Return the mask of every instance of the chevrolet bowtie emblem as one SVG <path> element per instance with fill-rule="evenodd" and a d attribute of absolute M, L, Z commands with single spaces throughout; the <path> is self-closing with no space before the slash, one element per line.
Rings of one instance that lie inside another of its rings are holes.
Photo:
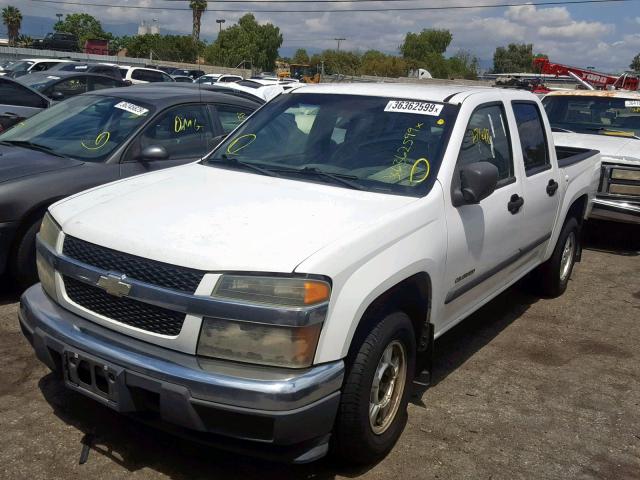
<path fill-rule="evenodd" d="M 109 294 L 114 296 L 119 297 L 127 296 L 131 289 L 131 285 L 122 281 L 127 277 L 124 275 L 119 276 L 110 274 L 106 276 L 102 276 L 98 279 L 97 286 L 103 289 Z"/>

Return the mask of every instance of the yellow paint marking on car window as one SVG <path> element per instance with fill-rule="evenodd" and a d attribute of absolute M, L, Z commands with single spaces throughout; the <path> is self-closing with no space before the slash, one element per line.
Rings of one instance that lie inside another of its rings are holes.
<path fill-rule="evenodd" d="M 228 145 L 227 149 L 227 153 L 232 155 L 236 154 L 240 151 L 248 146 L 255 141 L 257 135 L 253 134 L 245 134 L 240 136 L 235 139 Z M 249 139 L 246 142 L 240 142 L 245 139 Z M 242 144 L 236 148 L 238 143 Z"/>
<path fill-rule="evenodd" d="M 424 157 L 417 160 L 413 165 L 410 173 L 409 180 L 410 184 L 417 184 L 421 183 L 427 179 L 429 175 L 430 171 L 430 162 Z M 414 175 L 417 169 L 423 163 L 426 169 L 423 175 L 419 179 L 414 179 Z"/>
<path fill-rule="evenodd" d="M 81 141 L 81 145 L 88 150 L 97 150 L 105 146 L 108 142 L 110 138 L 110 132 L 105 131 L 98 134 L 94 140 L 93 145 L 86 145 L 84 141 Z"/>

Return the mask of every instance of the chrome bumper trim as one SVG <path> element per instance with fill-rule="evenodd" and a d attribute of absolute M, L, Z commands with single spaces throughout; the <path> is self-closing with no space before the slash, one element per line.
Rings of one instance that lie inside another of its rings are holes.
<path fill-rule="evenodd" d="M 640 205 L 618 200 L 613 200 L 598 198 L 593 200 L 593 206 L 590 217 L 591 218 L 640 224 Z"/>

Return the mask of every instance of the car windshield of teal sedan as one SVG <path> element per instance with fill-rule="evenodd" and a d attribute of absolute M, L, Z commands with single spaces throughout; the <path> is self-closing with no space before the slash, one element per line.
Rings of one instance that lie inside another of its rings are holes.
<path fill-rule="evenodd" d="M 295 93 L 280 96 L 270 102 L 244 123 L 205 160 L 205 164 L 226 168 L 243 169 L 255 173 L 329 184 L 341 187 L 404 195 L 423 196 L 430 190 L 435 180 L 451 128 L 455 121 L 458 107 L 437 102 L 368 96 L 307 93 Z"/>
<path fill-rule="evenodd" d="M 96 162 L 102 161 L 127 140 L 134 130 L 151 116 L 154 108 L 150 105 L 109 96 L 81 95 L 57 104 L 22 122 L 0 135 L 0 143 L 10 144 L 49 152 L 56 155 Z"/>

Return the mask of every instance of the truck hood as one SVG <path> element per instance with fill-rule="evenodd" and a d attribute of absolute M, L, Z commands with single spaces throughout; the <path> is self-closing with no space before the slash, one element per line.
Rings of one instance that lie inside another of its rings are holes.
<path fill-rule="evenodd" d="M 293 272 L 300 263 L 319 249 L 385 214 L 414 202 L 416 198 L 359 191 L 322 184 L 270 177 L 256 174 L 195 164 L 191 164 L 136 177 L 90 190 L 55 204 L 50 210 L 66 234 L 119 251 L 173 264 L 209 271 L 238 271 Z"/>
<path fill-rule="evenodd" d="M 23 177 L 39 174 L 50 171 L 82 165 L 81 161 L 56 156 L 22 147 L 6 145 L 0 145 L 0 183 Z"/>
<path fill-rule="evenodd" d="M 618 163 L 631 164 L 640 165 L 640 140 L 632 138 L 588 134 L 553 132 L 554 141 L 556 146 L 564 146 L 586 148 L 600 151 L 604 162 L 610 157 Z"/>

